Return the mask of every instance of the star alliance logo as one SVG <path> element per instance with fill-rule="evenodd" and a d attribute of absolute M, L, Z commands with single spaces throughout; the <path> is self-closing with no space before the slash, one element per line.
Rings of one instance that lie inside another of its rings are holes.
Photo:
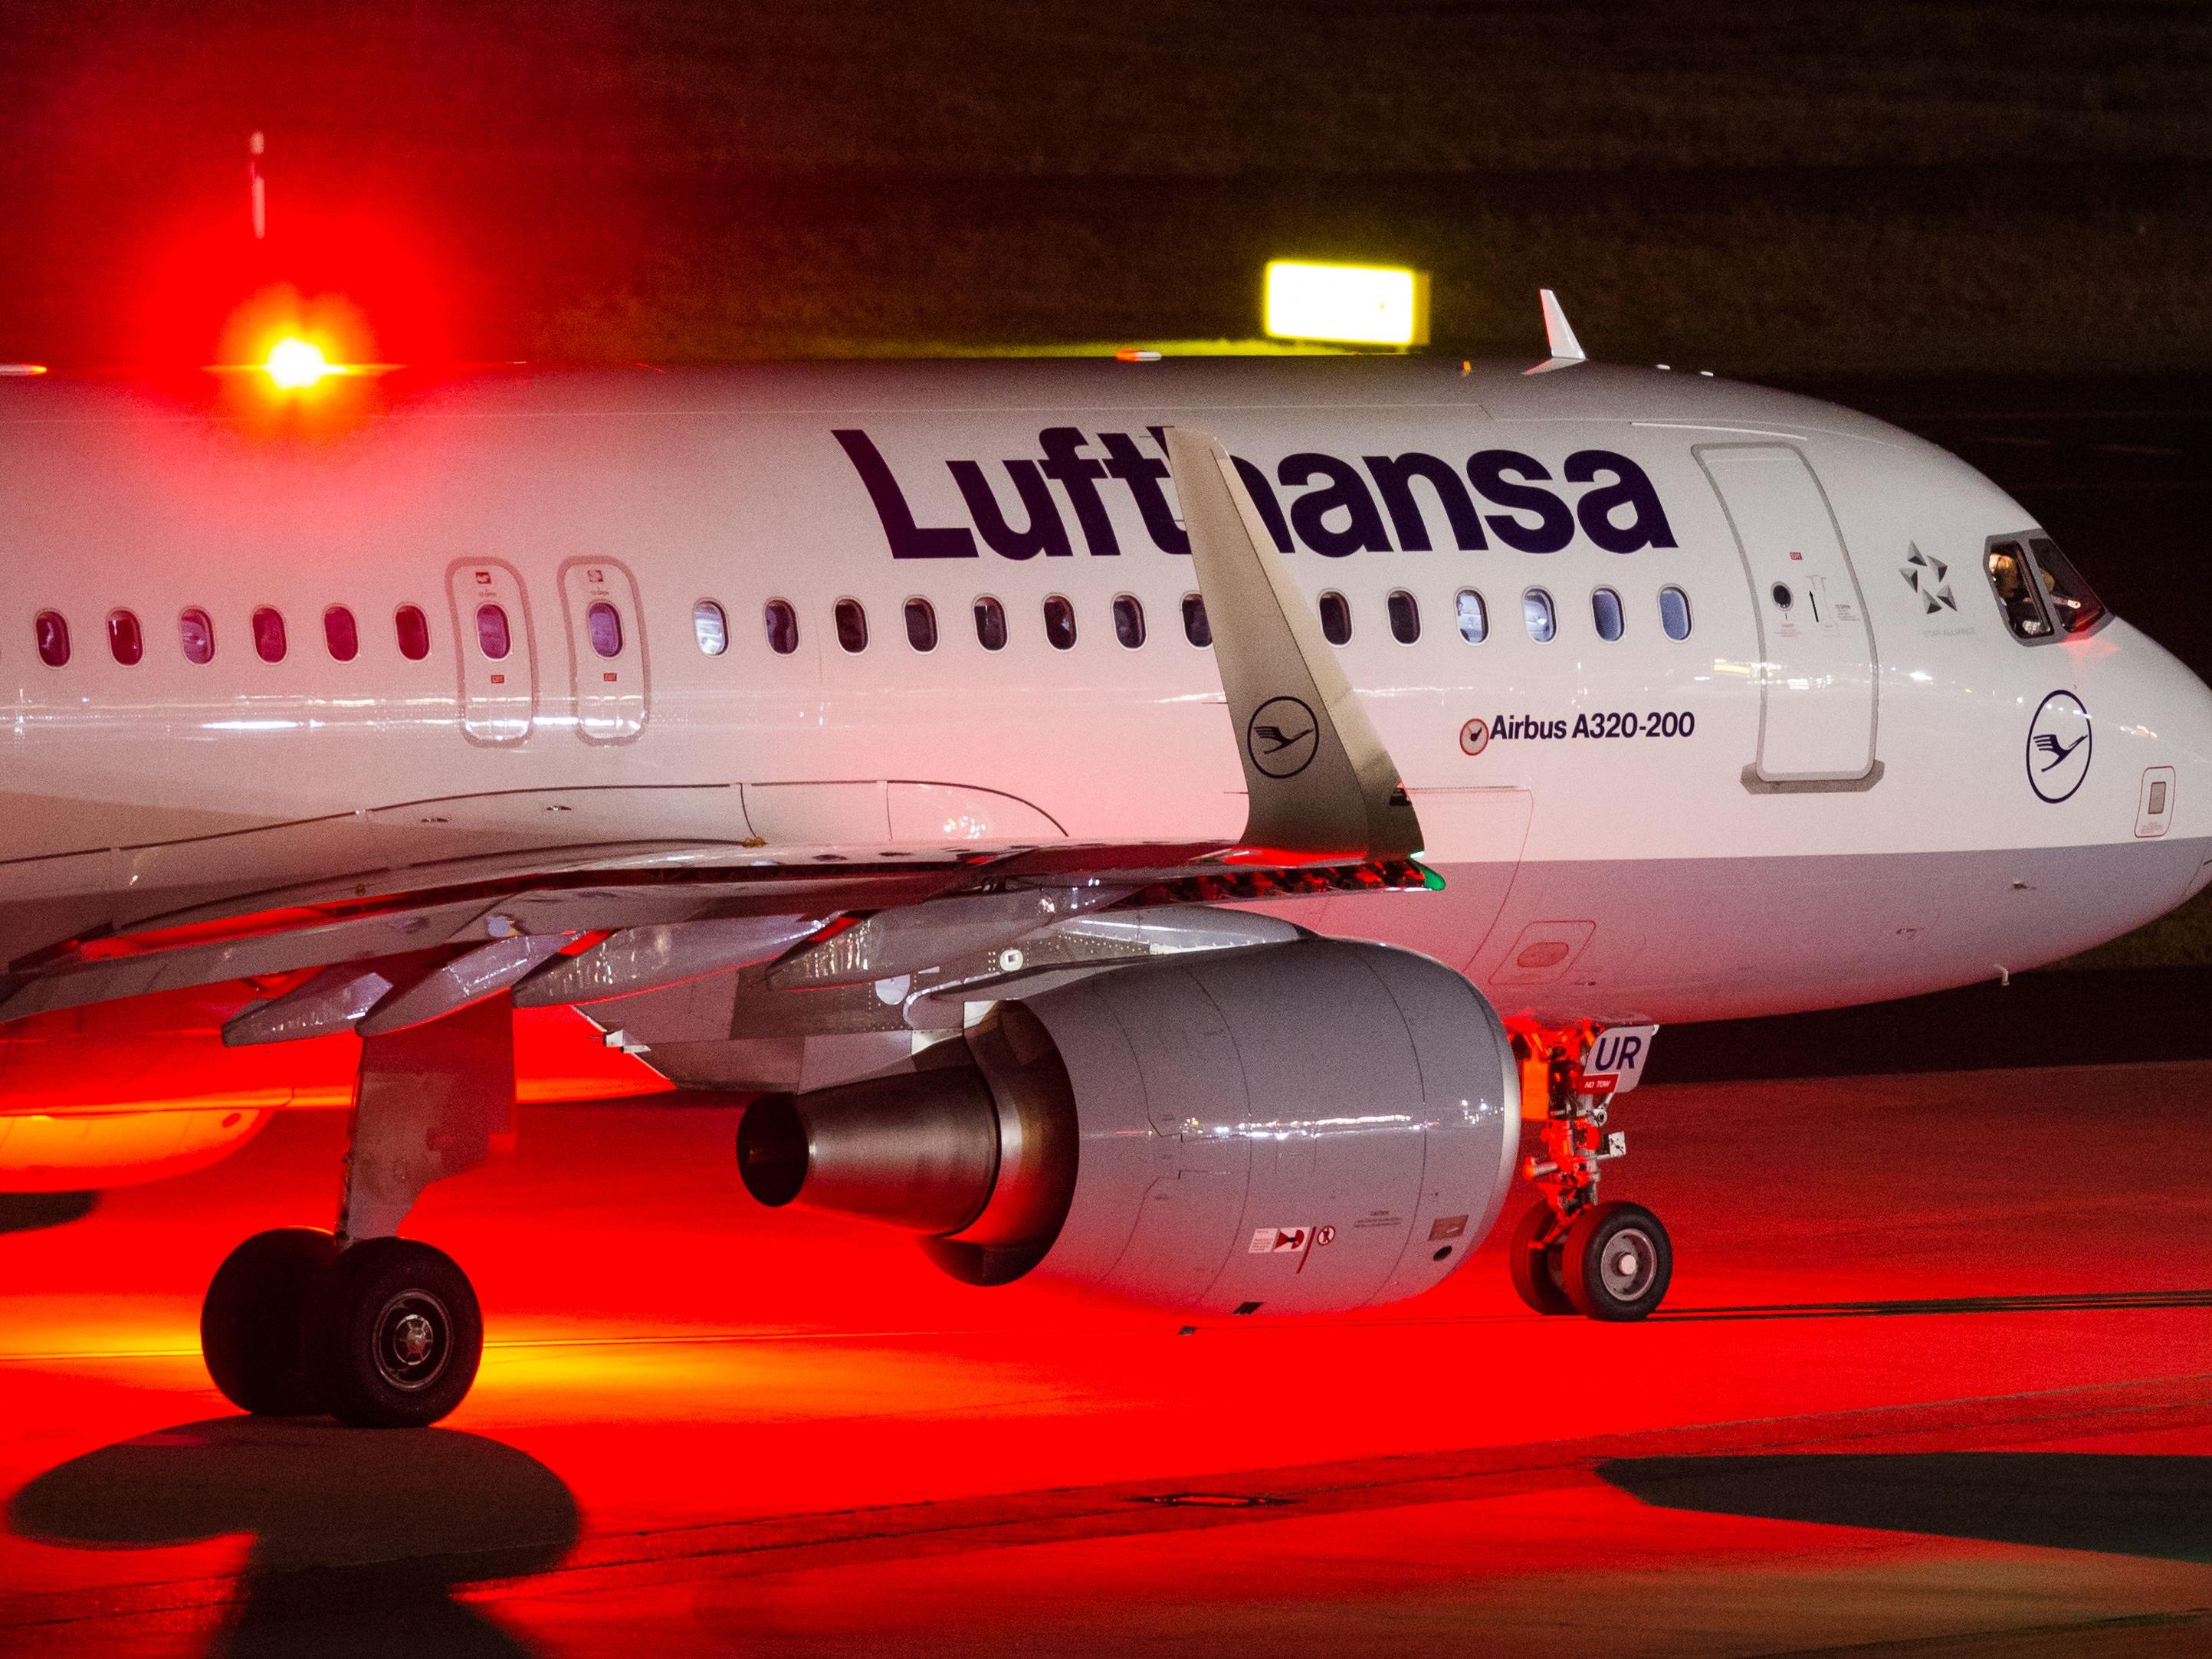
<path fill-rule="evenodd" d="M 1923 602 L 1926 614 L 1933 615 L 1944 607 L 1956 611 L 1957 605 L 1948 581 L 1948 565 L 1922 554 L 1915 544 L 1910 544 L 1909 556 L 1899 572 Z"/>

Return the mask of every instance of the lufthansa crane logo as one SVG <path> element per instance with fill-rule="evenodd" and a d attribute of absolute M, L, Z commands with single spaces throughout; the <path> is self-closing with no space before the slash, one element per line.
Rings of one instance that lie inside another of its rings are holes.
<path fill-rule="evenodd" d="M 1270 778 L 1286 779 L 1302 773 L 1311 763 L 1318 747 L 1318 721 L 1309 706 L 1296 697 L 1279 696 L 1261 704 L 1248 721 L 1246 741 L 1247 753 L 1258 770 Z"/>
<path fill-rule="evenodd" d="M 2091 719 L 2082 702 L 2069 691 L 2059 690 L 2049 694 L 2039 706 L 2030 726 L 2026 751 L 2026 766 L 2031 787 L 2040 799 L 2053 805 L 2068 799 L 2080 788 L 2089 768 L 2094 746 Z"/>

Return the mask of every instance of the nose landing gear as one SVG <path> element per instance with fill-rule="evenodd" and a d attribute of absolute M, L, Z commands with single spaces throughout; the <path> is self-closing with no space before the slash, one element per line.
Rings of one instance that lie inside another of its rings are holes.
<path fill-rule="evenodd" d="M 1528 1158 L 1523 1171 L 1541 1190 L 1542 1201 L 1524 1213 L 1509 1239 L 1509 1269 L 1516 1290 L 1532 1310 L 1547 1315 L 1576 1314 L 1612 1322 L 1640 1320 L 1657 1309 L 1668 1289 L 1673 1265 L 1671 1242 L 1663 1225 L 1649 1210 L 1631 1202 L 1598 1200 L 1599 1164 L 1626 1153 L 1625 1135 L 1605 1130 L 1613 1079 L 1586 1075 L 1583 1066 L 1598 1031 L 1579 1025 L 1564 1030 L 1516 1031 L 1516 1045 L 1522 1056 L 1523 1117 L 1539 1117 L 1542 1153 Z"/>

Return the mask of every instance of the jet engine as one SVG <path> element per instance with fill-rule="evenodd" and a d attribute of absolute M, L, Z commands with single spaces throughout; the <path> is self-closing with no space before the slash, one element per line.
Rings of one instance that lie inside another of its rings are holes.
<path fill-rule="evenodd" d="M 924 1049 L 910 1071 L 804 1094 L 762 1096 L 747 1109 L 737 1139 L 740 1174 L 751 1195 L 770 1206 L 795 1203 L 909 1229 L 939 1267 L 971 1284 L 1000 1284 L 1030 1272 L 1168 1309 L 1214 1314 L 1333 1312 L 1401 1299 L 1432 1287 L 1470 1255 L 1499 1213 L 1518 1152 L 1518 1077 L 1508 1037 L 1492 1009 L 1464 978 L 1429 958 L 1376 945 L 1313 939 L 1110 971 L 999 1006 L 962 1036 Z"/>

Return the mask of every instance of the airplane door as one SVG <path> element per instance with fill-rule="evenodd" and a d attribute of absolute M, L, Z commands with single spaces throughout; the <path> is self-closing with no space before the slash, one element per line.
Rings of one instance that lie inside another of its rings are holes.
<path fill-rule="evenodd" d="M 563 566 L 561 574 L 563 608 L 567 623 L 578 733 L 589 742 L 609 744 L 630 741 L 642 730 L 647 710 L 643 634 L 635 582 L 626 568 L 610 561 L 575 560 Z"/>
<path fill-rule="evenodd" d="M 1755 771 L 1759 779 L 1778 784 L 1866 779 L 1875 767 L 1877 656 L 1856 578 L 1823 489 L 1803 455 L 1792 445 L 1702 446 L 1697 453 L 1729 520 L 1752 593 L 1763 664 L 1761 720 Z"/>
<path fill-rule="evenodd" d="M 534 641 L 520 578 L 511 566 L 494 561 L 452 566 L 448 583 L 459 659 L 464 733 L 472 741 L 485 744 L 510 745 L 528 738 L 534 713 L 536 691 Z"/>

